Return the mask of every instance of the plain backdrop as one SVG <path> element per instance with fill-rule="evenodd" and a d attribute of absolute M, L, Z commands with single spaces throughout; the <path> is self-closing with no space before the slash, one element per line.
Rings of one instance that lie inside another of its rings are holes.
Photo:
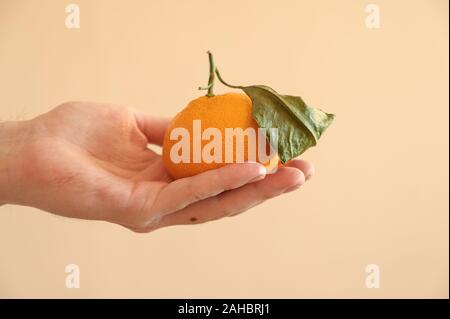
<path fill-rule="evenodd" d="M 198 85 L 206 85 L 208 76 L 207 50 L 212 50 L 224 78 L 234 84 L 266 84 L 285 94 L 301 95 L 309 104 L 337 115 L 335 122 L 324 135 L 317 147 L 307 151 L 303 157 L 315 163 L 317 175 L 300 190 L 267 202 L 238 217 L 193 227 L 172 227 L 148 234 L 137 234 L 111 224 L 62 218 L 28 207 L 0 206 L 0 297 L 288 297 L 354 297 L 358 298 L 429 297 L 449 298 L 448 133 L 448 1 L 373 1 L 380 9 L 380 29 L 368 29 L 365 23 L 367 1 L 233 0 L 142 1 L 78 0 L 81 22 L 79 29 L 67 29 L 65 23 L 67 1 L 33 0 L 0 0 L 0 120 L 30 119 L 67 100 L 87 100 L 128 105 L 157 116 L 173 116 L 192 99 L 204 93 L 197 90 Z M 80 267 L 80 289 L 66 289 L 65 266 L 74 263 Z M 376 263 L 380 270 L 380 289 L 367 289 L 365 266 Z M 227 88 L 217 85 L 216 92 L 228 92 Z"/>

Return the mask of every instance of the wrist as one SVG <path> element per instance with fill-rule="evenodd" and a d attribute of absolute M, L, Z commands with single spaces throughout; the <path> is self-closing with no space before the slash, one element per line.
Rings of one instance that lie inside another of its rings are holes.
<path fill-rule="evenodd" d="M 15 176 L 17 172 L 15 172 L 14 165 L 18 158 L 17 157 L 25 143 L 29 130 L 29 121 L 20 121 L 15 122 L 0 122 L 0 205 L 11 203 L 14 192 L 18 191 L 17 188 Z"/>

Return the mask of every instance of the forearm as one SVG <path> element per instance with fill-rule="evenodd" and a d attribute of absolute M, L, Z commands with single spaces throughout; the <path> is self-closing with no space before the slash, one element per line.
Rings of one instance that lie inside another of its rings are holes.
<path fill-rule="evenodd" d="M 8 203 L 11 201 L 13 193 L 17 190 L 15 180 L 14 164 L 16 160 L 25 139 L 28 134 L 28 121 L 22 121 L 20 122 L 0 122 L 0 205 Z"/>

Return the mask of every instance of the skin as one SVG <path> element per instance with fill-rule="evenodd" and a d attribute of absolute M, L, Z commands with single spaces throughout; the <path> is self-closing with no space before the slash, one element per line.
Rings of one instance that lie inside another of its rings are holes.
<path fill-rule="evenodd" d="M 55 214 L 73 218 L 107 221 L 121 225 L 136 232 L 148 232 L 167 226 L 203 223 L 229 216 L 234 216 L 269 199 L 297 189 L 314 174 L 314 167 L 306 161 L 295 159 L 278 169 L 277 173 L 266 175 L 265 168 L 257 163 L 231 164 L 190 177 L 172 180 L 164 169 L 161 156 L 148 148 L 148 144 L 162 145 L 165 130 L 170 119 L 149 116 L 127 107 L 85 102 L 67 102 L 46 113 L 28 121 L 0 123 L 0 204 L 13 204 L 31 206 Z"/>

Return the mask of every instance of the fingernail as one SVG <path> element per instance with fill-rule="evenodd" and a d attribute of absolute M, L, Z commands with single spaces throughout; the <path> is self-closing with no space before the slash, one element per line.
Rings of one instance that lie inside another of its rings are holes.
<path fill-rule="evenodd" d="M 255 177 L 250 180 L 249 183 L 258 181 L 264 179 L 267 173 L 267 171 L 265 167 L 261 165 L 260 165 L 258 173 L 258 176 Z"/>
<path fill-rule="evenodd" d="M 313 175 L 313 173 L 309 172 L 306 176 L 305 174 L 305 179 L 306 181 L 310 179 Z"/>
<path fill-rule="evenodd" d="M 285 190 L 285 193 L 291 192 L 296 190 L 299 189 L 302 184 L 297 184 Z"/>
<path fill-rule="evenodd" d="M 265 178 L 265 175 L 261 175 L 259 176 L 258 176 L 250 180 L 248 183 L 252 183 L 258 181 L 259 181 Z"/>

